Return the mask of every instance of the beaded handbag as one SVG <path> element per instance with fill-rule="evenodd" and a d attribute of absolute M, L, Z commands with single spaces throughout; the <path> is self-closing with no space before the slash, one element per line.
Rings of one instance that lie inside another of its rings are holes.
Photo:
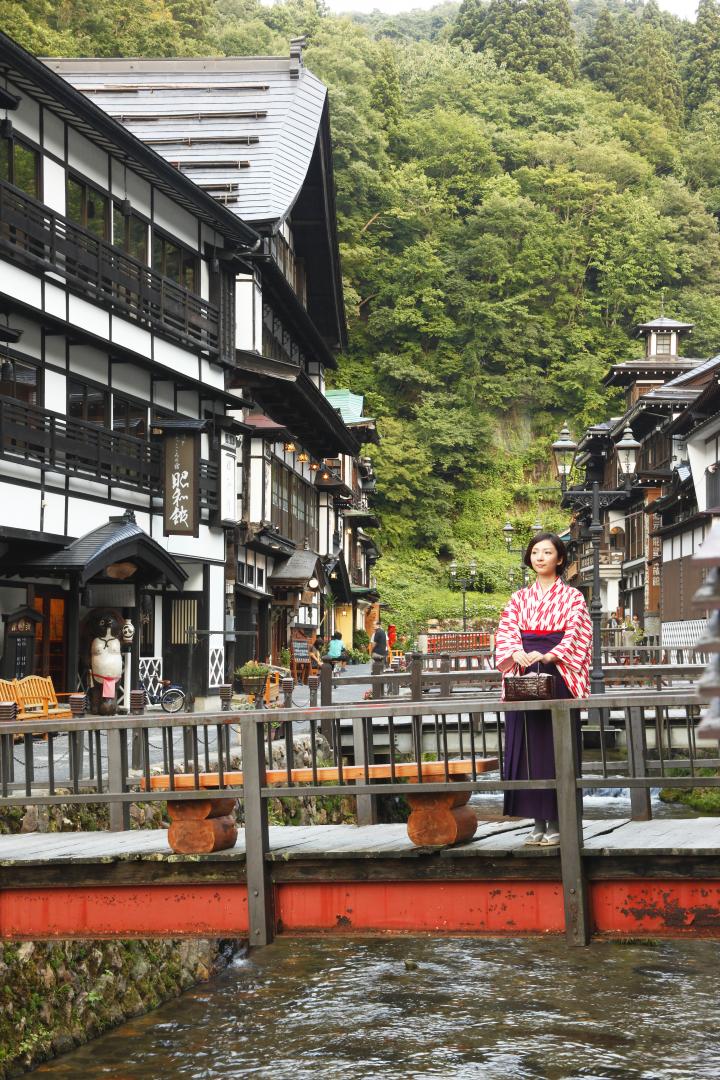
<path fill-rule="evenodd" d="M 520 675 L 513 675 L 505 677 L 505 700 L 512 701 L 539 700 L 551 700 L 554 696 L 554 675 L 545 673 L 537 672 Z"/>

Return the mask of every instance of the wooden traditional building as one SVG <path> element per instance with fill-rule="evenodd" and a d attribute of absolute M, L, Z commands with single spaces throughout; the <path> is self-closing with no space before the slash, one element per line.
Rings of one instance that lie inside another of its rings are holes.
<path fill-rule="evenodd" d="M 302 553 L 310 550 L 321 561 L 338 556 L 333 538 L 341 532 L 337 514 L 342 498 L 352 498 L 353 489 L 333 466 L 336 461 L 352 461 L 359 470 L 362 426 L 350 427 L 325 396 L 325 373 L 347 340 L 336 227 L 327 90 L 302 64 L 302 42 L 295 41 L 289 57 L 150 60 L 51 60 L 46 63 L 153 151 L 182 182 L 189 180 L 238 228 L 252 229 L 256 243 L 241 245 L 230 235 L 204 249 L 216 284 L 228 360 L 223 377 L 228 420 L 220 433 L 222 474 L 230 476 L 233 449 L 236 455 L 237 502 L 221 519 L 226 527 L 224 586 L 225 670 L 251 656 L 279 658 L 293 630 L 330 629 L 324 597 L 350 576 L 343 551 L 333 579 L 315 571 Z"/>
<path fill-rule="evenodd" d="M 625 388 L 626 408 L 623 415 L 589 429 L 580 445 L 589 481 L 596 478 L 604 489 L 621 489 L 616 446 L 628 425 L 639 444 L 635 484 L 604 513 L 604 534 L 601 552 L 601 576 L 604 580 L 603 609 L 609 616 L 619 607 L 628 619 L 637 615 L 648 639 L 670 647 L 685 647 L 697 638 L 701 623 L 689 602 L 699 580 L 699 572 L 690 560 L 704 538 L 708 484 L 704 470 L 711 469 L 714 446 L 704 443 L 702 431 L 693 445 L 695 464 L 692 468 L 689 435 L 706 409 L 712 397 L 718 361 L 678 356 L 680 339 L 692 331 L 692 325 L 663 317 L 638 326 L 638 333 L 646 340 L 644 357 L 613 366 L 604 383 Z M 575 528 L 575 542 L 578 547 L 575 583 L 590 591 L 592 556 L 589 539 L 580 537 L 580 521 Z M 700 500 L 696 495 L 698 476 L 702 475 Z"/>
<path fill-rule="evenodd" d="M 236 365 L 232 327 L 233 283 L 223 260 L 259 248 L 259 234 L 48 67 L 0 33 L 1 96 L 0 155 L 0 609 L 9 627 L 14 612 L 27 608 L 38 616 L 22 663 L 5 648 L 4 673 L 50 672 L 60 690 L 83 685 L 87 668 L 87 628 L 98 611 L 107 608 L 135 623 L 132 677 L 168 675 L 185 681 L 192 662 L 195 693 L 206 696 L 224 681 L 225 529 L 236 525 L 236 443 L 243 429 L 228 412 L 244 402 L 225 388 Z"/>

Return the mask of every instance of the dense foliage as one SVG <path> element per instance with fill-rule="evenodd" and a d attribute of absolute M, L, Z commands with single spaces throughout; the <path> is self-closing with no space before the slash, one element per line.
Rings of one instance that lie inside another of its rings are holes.
<path fill-rule="evenodd" d="M 385 557 L 377 567 L 398 621 L 459 611 L 459 597 L 441 587 L 443 559 L 480 560 L 486 592 L 471 594 L 471 610 L 491 615 L 508 587 L 508 566 L 500 529 L 508 516 L 524 540 L 535 517 L 550 526 L 562 523 L 547 456 L 552 436 L 566 417 L 576 430 L 620 407 L 601 388 L 609 364 L 638 354 L 631 332 L 636 321 L 659 314 L 661 289 L 668 313 L 696 323 L 693 351 L 708 356 L 720 344 L 720 236 L 720 0 L 701 0 L 697 24 L 684 23 L 649 4 L 577 0 L 571 20 L 566 0 L 465 0 L 424 13 L 421 19 L 368 17 L 360 21 L 331 16 L 308 0 L 292 0 L 267 8 L 255 0 L 0 0 L 1 25 L 35 51 L 63 53 L 286 53 L 290 36 L 307 35 L 306 63 L 330 86 L 339 216 L 351 343 L 337 380 L 366 395 L 368 411 L 380 419 L 383 443 L 375 454 Z"/>

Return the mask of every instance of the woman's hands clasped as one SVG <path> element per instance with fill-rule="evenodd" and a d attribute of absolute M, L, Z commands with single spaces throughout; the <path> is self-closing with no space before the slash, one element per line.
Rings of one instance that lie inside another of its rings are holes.
<path fill-rule="evenodd" d="M 536 663 L 546 661 L 545 654 L 538 651 L 532 651 L 527 653 L 523 650 L 518 650 L 512 654 L 512 658 L 515 663 L 522 668 L 526 668 Z"/>

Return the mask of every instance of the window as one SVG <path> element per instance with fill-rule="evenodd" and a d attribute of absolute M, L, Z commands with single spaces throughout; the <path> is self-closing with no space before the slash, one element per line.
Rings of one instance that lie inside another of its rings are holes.
<path fill-rule="evenodd" d="M 661 355 L 670 355 L 671 351 L 671 347 L 672 335 L 668 333 L 658 333 L 656 336 L 656 354 Z"/>
<path fill-rule="evenodd" d="M 40 153 L 20 140 L 16 139 L 0 139 L 0 179 L 10 183 L 32 197 L 40 198 Z"/>
<path fill-rule="evenodd" d="M 107 426 L 109 411 L 108 393 L 101 388 L 86 384 L 71 378 L 68 382 L 68 403 L 67 414 L 70 418 L 100 425 Z"/>
<path fill-rule="evenodd" d="M 89 231 L 101 239 L 109 239 L 109 200 L 107 196 L 84 181 L 74 176 L 68 176 L 67 183 L 67 199 L 66 206 L 68 218 Z"/>
<path fill-rule="evenodd" d="M 156 272 L 182 285 L 190 291 L 196 293 L 198 289 L 198 259 L 196 254 L 189 251 L 158 232 L 153 231 L 152 267 Z"/>
<path fill-rule="evenodd" d="M 246 580 L 247 584 L 252 585 L 254 584 L 255 574 L 255 566 L 248 564 L 246 566 Z"/>
<path fill-rule="evenodd" d="M 260 568 L 256 568 L 256 585 L 258 589 L 262 589 L 264 586 L 264 570 Z"/>
<path fill-rule="evenodd" d="M 143 439 L 147 438 L 147 407 L 140 405 L 113 394 L 113 432 L 130 435 Z"/>
<path fill-rule="evenodd" d="M 148 263 L 148 224 L 141 218 L 133 213 L 124 214 L 118 204 L 113 204 L 113 241 L 114 245 L 123 249 L 127 254 L 141 262 Z"/>
<path fill-rule="evenodd" d="M 238 561 L 237 572 L 237 581 L 241 584 L 245 582 L 245 575 L 246 565 L 243 561 Z"/>
<path fill-rule="evenodd" d="M 307 540 L 311 547 L 316 547 L 318 539 L 316 510 L 317 504 L 315 488 L 276 458 L 272 462 L 271 489 L 271 521 L 288 537 L 301 544 Z"/>
<path fill-rule="evenodd" d="M 0 394 L 23 402 L 30 405 L 39 405 L 39 390 L 38 370 L 35 366 L 7 357 L 0 362 Z"/>

